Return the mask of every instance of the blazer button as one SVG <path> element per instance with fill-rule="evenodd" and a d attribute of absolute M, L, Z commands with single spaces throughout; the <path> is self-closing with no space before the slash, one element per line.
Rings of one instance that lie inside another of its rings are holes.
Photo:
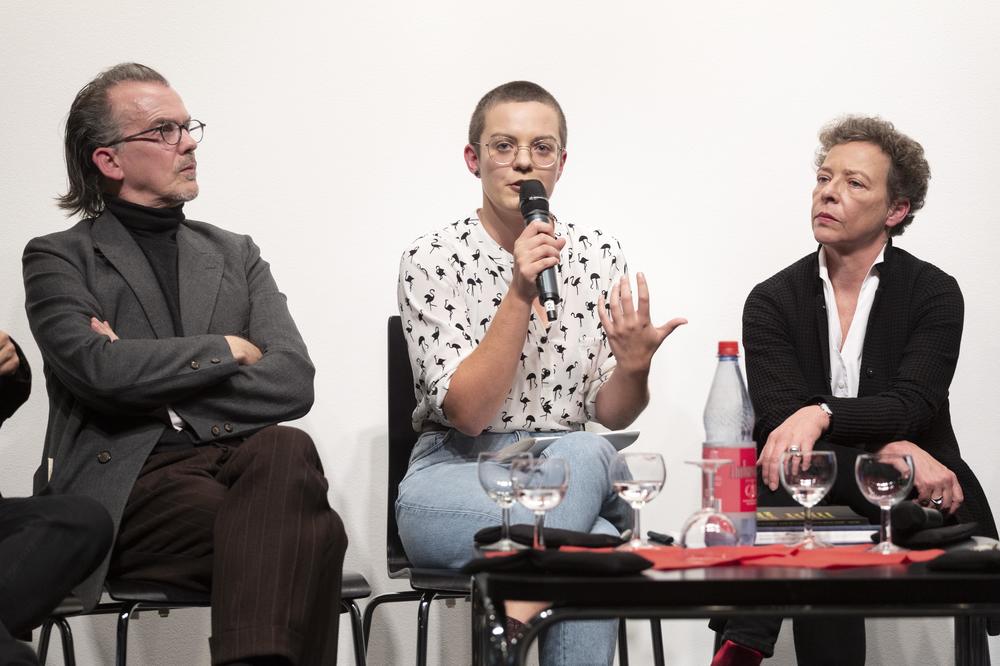
<path fill-rule="evenodd" d="M 211 361 L 212 364 L 219 364 L 221 361 L 221 359 L 217 358 L 212 358 Z"/>
<path fill-rule="evenodd" d="M 97 459 L 100 464 L 106 464 L 113 458 L 109 451 L 105 450 L 97 453 Z"/>
<path fill-rule="evenodd" d="M 875 373 L 873 369 L 868 367 L 865 371 L 866 376 L 870 378 L 871 377 L 873 377 Z"/>
<path fill-rule="evenodd" d="M 214 425 L 211 429 L 211 433 L 215 436 L 216 436 L 220 435 L 221 431 L 219 427 L 220 426 Z"/>
<path fill-rule="evenodd" d="M 200 365 L 198 361 L 192 361 L 190 365 L 192 369 L 196 370 L 200 368 Z"/>
<path fill-rule="evenodd" d="M 233 427 L 231 423 L 225 423 L 224 425 L 224 429 L 227 433 L 231 433 L 233 431 Z"/>

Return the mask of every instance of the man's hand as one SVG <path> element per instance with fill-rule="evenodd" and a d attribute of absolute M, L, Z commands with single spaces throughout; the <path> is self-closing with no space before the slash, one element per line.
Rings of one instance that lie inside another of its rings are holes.
<path fill-rule="evenodd" d="M 610 311 L 606 306 L 603 294 L 598 298 L 598 313 L 617 363 L 617 368 L 627 373 L 648 372 L 652 357 L 664 340 L 678 327 L 688 322 L 683 318 L 676 318 L 659 327 L 653 325 L 650 320 L 648 287 L 644 275 L 637 273 L 638 308 L 634 303 L 628 277 L 624 276 L 612 288 L 610 294 Z"/>
<path fill-rule="evenodd" d="M 758 460 L 761 467 L 763 481 L 772 491 L 777 489 L 780 483 L 779 472 L 782 454 L 793 445 L 798 447 L 803 455 L 811 452 L 816 442 L 829 426 L 830 418 L 818 405 L 811 405 L 799 409 L 771 432 Z"/>
<path fill-rule="evenodd" d="M 550 222 L 535 221 L 527 226 L 515 242 L 513 252 L 514 262 L 513 275 L 510 290 L 527 303 L 537 296 L 536 278 L 544 270 L 558 264 L 560 252 L 566 243 L 566 238 L 554 238 L 554 223 Z"/>
<path fill-rule="evenodd" d="M 231 335 L 227 335 L 225 338 L 230 347 L 231 353 L 239 365 L 252 365 L 259 361 L 262 357 L 262 353 L 259 348 L 252 343 L 240 337 Z"/>
<path fill-rule="evenodd" d="M 955 513 L 964 501 L 963 491 L 954 472 L 942 464 L 919 446 L 909 441 L 902 440 L 888 443 L 879 452 L 911 456 L 914 464 L 914 485 L 918 492 L 918 501 L 923 504 L 933 506 L 951 514 Z"/>
<path fill-rule="evenodd" d="M 101 335 L 107 336 L 112 343 L 120 339 L 113 330 L 108 321 L 99 321 L 96 317 L 92 317 L 90 321 L 90 326 L 93 331 Z"/>
<path fill-rule="evenodd" d="M 0 377 L 13 375 L 19 369 L 19 359 L 13 342 L 5 331 L 0 330 Z"/>

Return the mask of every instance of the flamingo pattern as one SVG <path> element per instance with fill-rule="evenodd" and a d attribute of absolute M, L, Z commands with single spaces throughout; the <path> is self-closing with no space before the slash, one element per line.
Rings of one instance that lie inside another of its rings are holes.
<path fill-rule="evenodd" d="M 593 418 L 597 392 L 615 368 L 615 360 L 594 309 L 599 295 L 607 296 L 612 285 L 629 271 L 619 241 L 599 230 L 579 228 L 556 219 L 556 234 L 567 239 L 558 270 L 561 298 L 559 319 L 550 325 L 532 313 L 513 385 L 503 406 L 486 430 L 491 432 L 576 430 Z M 418 404 L 413 416 L 414 428 L 419 430 L 426 421 L 451 426 L 441 407 L 451 379 L 457 368 L 485 336 L 511 281 L 514 258 L 492 239 L 474 215 L 416 239 L 401 255 L 397 292 L 400 313 L 407 327 L 408 349 L 415 380 L 414 389 Z"/>

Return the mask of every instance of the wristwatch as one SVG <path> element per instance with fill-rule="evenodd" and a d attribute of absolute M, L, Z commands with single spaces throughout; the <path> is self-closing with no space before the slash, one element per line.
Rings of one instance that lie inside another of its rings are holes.
<path fill-rule="evenodd" d="M 822 411 L 826 413 L 830 420 L 832 421 L 833 415 L 833 411 L 826 402 L 820 402 L 816 404 Z"/>

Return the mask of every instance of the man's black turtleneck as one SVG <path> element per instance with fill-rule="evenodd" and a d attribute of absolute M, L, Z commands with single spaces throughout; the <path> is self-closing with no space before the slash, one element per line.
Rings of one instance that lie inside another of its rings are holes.
<path fill-rule="evenodd" d="M 176 237 L 179 225 L 185 218 L 183 211 L 183 204 L 167 208 L 153 208 L 133 203 L 110 195 L 105 195 L 105 206 L 125 227 L 144 253 L 152 269 L 166 301 L 171 317 L 175 336 L 183 336 L 183 329 L 180 310 L 178 275 L 178 253 Z"/>
<path fill-rule="evenodd" d="M 176 238 L 179 225 L 184 219 L 183 204 L 168 208 L 153 208 L 140 205 L 109 195 L 105 195 L 105 206 L 120 221 L 136 242 L 146 257 L 164 296 L 171 317 L 174 336 L 183 336 L 183 326 L 181 321 L 178 275 L 178 251 Z M 193 447 L 193 440 L 187 429 L 180 431 L 166 427 L 154 451 L 159 452 L 178 450 Z M 169 418 L 164 409 L 163 418 L 169 423 Z"/>

